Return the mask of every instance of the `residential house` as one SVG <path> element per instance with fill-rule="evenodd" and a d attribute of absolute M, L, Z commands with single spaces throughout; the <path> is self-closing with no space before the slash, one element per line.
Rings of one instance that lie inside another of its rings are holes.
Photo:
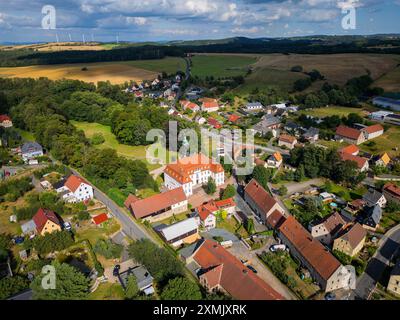
<path fill-rule="evenodd" d="M 252 103 L 247 103 L 245 107 L 244 106 L 245 111 L 262 111 L 264 109 L 264 105 L 263 107 L 262 103 L 258 102 L 250 102 Z"/>
<path fill-rule="evenodd" d="M 158 230 L 158 231 L 162 237 L 166 242 L 174 247 L 178 247 L 184 244 L 191 244 L 199 240 L 200 238 L 198 231 L 198 225 L 195 218 L 190 218 L 185 220 L 184 220 Z"/>
<path fill-rule="evenodd" d="M 386 205 L 387 201 L 384 195 L 380 192 L 374 189 L 369 189 L 367 193 L 363 196 L 363 199 L 366 204 L 367 205 L 371 207 L 374 206 L 378 205 L 382 208 L 384 208 Z"/>
<path fill-rule="evenodd" d="M 217 130 L 222 128 L 222 124 L 218 121 L 215 119 L 211 117 L 209 118 L 208 119 L 208 124 L 214 128 L 214 129 L 218 129 Z"/>
<path fill-rule="evenodd" d="M 230 116 L 229 114 L 228 121 L 234 124 L 237 124 L 238 122 L 241 118 L 241 117 L 235 114 L 231 114 Z"/>
<path fill-rule="evenodd" d="M 191 196 L 193 193 L 193 189 L 207 183 L 211 177 L 215 182 L 216 186 L 220 186 L 224 184 L 225 180 L 224 168 L 218 163 L 200 153 L 201 154 L 196 154 L 186 158 L 181 159 L 174 163 L 168 164 L 164 172 L 164 178 L 165 186 L 170 190 L 182 187 L 187 196 Z"/>
<path fill-rule="evenodd" d="M 387 291 L 396 296 L 400 297 L 400 259 L 399 259 L 393 268 L 391 272 L 389 281 L 387 287 Z"/>
<path fill-rule="evenodd" d="M 376 156 L 373 160 L 376 166 L 387 167 L 389 164 L 391 160 L 391 159 L 387 153 L 384 153 L 384 154 Z"/>
<path fill-rule="evenodd" d="M 217 112 L 219 109 L 219 105 L 217 100 L 216 99 L 206 98 L 202 98 L 198 101 L 202 103 L 201 107 L 201 111 L 206 112 Z"/>
<path fill-rule="evenodd" d="M 364 207 L 364 210 L 362 214 L 360 214 L 357 218 L 360 223 L 364 228 L 368 230 L 375 231 L 379 226 L 383 214 L 382 209 L 379 205 L 374 205 L 376 206 L 368 207 L 369 206 Z"/>
<path fill-rule="evenodd" d="M 359 145 L 366 141 L 366 140 L 365 136 L 361 130 L 356 129 L 352 128 L 342 125 L 340 125 L 336 130 L 335 139 L 338 140 L 343 140 L 351 144 Z"/>
<path fill-rule="evenodd" d="M 282 147 L 286 147 L 289 149 L 293 149 L 297 143 L 297 139 L 296 137 L 284 134 L 283 134 L 279 137 L 278 146 Z"/>
<path fill-rule="evenodd" d="M 84 179 L 78 176 L 72 175 L 65 180 L 64 180 L 55 186 L 56 192 L 59 193 L 63 200 L 68 203 L 77 203 L 81 202 L 88 201 L 94 198 L 93 187 Z"/>
<path fill-rule="evenodd" d="M 319 194 L 319 197 L 324 204 L 328 204 L 333 202 L 335 199 L 334 195 L 330 193 L 327 192 L 323 192 Z"/>
<path fill-rule="evenodd" d="M 35 142 L 27 142 L 22 145 L 21 148 L 22 159 L 26 162 L 27 162 L 38 157 L 43 156 L 43 149 L 41 145 L 39 143 Z"/>
<path fill-rule="evenodd" d="M 346 223 L 339 213 L 335 212 L 318 223 L 312 224 L 310 225 L 309 229 L 313 238 L 321 242 L 325 245 L 329 246 L 332 244 L 333 240 L 336 236 L 344 227 Z"/>
<path fill-rule="evenodd" d="M 244 193 L 244 199 L 255 213 L 260 217 L 265 224 L 269 216 L 276 210 L 284 214 L 285 212 L 283 208 L 279 204 L 254 178 L 249 183 L 245 188 Z"/>
<path fill-rule="evenodd" d="M 344 161 L 351 161 L 356 163 L 357 165 L 358 170 L 361 172 L 365 172 L 369 170 L 369 164 L 368 159 L 363 157 L 357 156 L 353 156 L 352 154 L 340 152 L 339 154 L 343 162 Z"/>
<path fill-rule="evenodd" d="M 188 200 L 181 186 L 180 187 L 164 193 L 158 194 L 142 200 L 130 195 L 125 202 L 125 206 L 128 207 L 132 214 L 137 219 L 142 219 L 150 222 L 151 223 L 169 218 L 175 214 L 186 212 L 188 209 Z"/>
<path fill-rule="evenodd" d="M 108 221 L 109 219 L 108 215 L 106 214 L 108 213 L 102 213 L 98 215 L 97 215 L 92 218 L 93 223 L 97 226 L 99 226 Z"/>
<path fill-rule="evenodd" d="M 303 138 L 311 143 L 314 143 L 318 141 L 319 139 L 319 129 L 317 128 L 311 127 L 303 134 Z"/>
<path fill-rule="evenodd" d="M 153 283 L 154 279 L 145 267 L 141 266 L 137 266 L 132 268 L 128 268 L 126 271 L 120 272 L 119 277 L 118 277 L 124 289 L 126 290 L 128 282 L 128 280 L 130 276 L 134 276 L 138 288 L 140 292 L 144 292 L 143 293 L 148 296 L 151 295 L 155 292 L 153 287 Z"/>
<path fill-rule="evenodd" d="M 281 211 L 275 210 L 268 216 L 266 220 L 266 224 L 269 228 L 273 230 L 277 230 L 284 222 L 286 219 L 286 218 Z"/>
<path fill-rule="evenodd" d="M 196 208 L 196 218 L 198 219 L 198 223 L 208 230 L 212 229 L 216 227 L 216 215 L 220 212 L 225 211 L 228 217 L 235 213 L 236 204 L 233 198 L 221 200 L 212 200 L 208 202 L 203 204 Z"/>
<path fill-rule="evenodd" d="M 400 204 L 400 187 L 392 183 L 388 183 L 390 184 L 385 185 L 383 191 L 383 193 L 388 202 L 389 201 L 390 201 Z"/>
<path fill-rule="evenodd" d="M 214 212 L 210 209 L 208 204 L 204 204 L 196 208 L 196 216 L 197 222 L 199 226 L 201 225 L 204 229 L 209 230 L 216 228 L 216 225 L 217 219 Z"/>
<path fill-rule="evenodd" d="M 371 140 L 376 138 L 384 134 L 384 128 L 379 124 L 374 124 L 376 125 L 369 126 L 363 129 L 362 130 L 365 135 L 366 140 Z"/>
<path fill-rule="evenodd" d="M 263 117 L 261 122 L 253 126 L 253 130 L 257 133 L 264 135 L 265 134 L 272 131 L 275 138 L 277 135 L 277 131 L 281 126 L 281 121 L 279 118 L 269 115 Z"/>
<path fill-rule="evenodd" d="M 359 154 L 360 150 L 356 145 L 352 144 L 353 145 L 350 145 L 341 149 L 339 152 L 342 153 L 351 154 L 349 155 L 357 156 Z"/>
<path fill-rule="evenodd" d="M 338 260 L 318 241 L 312 237 L 310 233 L 291 215 L 281 225 L 278 229 L 278 234 L 283 244 L 287 245 L 292 255 L 301 262 L 301 264 L 309 270 L 312 276 L 320 285 L 325 292 L 329 292 L 340 289 L 347 288 L 355 289 L 355 272 L 350 271 L 349 268 L 342 266 Z"/>
<path fill-rule="evenodd" d="M 0 127 L 7 128 L 12 127 L 13 125 L 11 118 L 7 115 L 0 115 Z"/>
<path fill-rule="evenodd" d="M 350 202 L 348 202 L 346 207 L 344 210 L 348 212 L 352 215 L 356 215 L 360 212 L 362 211 L 366 204 L 364 200 L 360 199 L 357 199 Z"/>
<path fill-rule="evenodd" d="M 197 124 L 202 125 L 206 123 L 207 121 L 204 117 L 198 116 L 196 116 L 195 120 L 194 120 Z"/>
<path fill-rule="evenodd" d="M 186 258 L 186 262 L 188 266 L 194 266 L 190 269 L 197 274 L 200 284 L 210 293 L 222 292 L 232 297 L 237 300 L 284 300 L 283 296 L 277 292 L 250 270 L 240 261 L 218 243 L 210 240 L 203 240 L 195 249 L 192 255 Z"/>
<path fill-rule="evenodd" d="M 36 227 L 36 230 L 37 234 L 44 236 L 46 233 L 50 233 L 57 232 L 62 230 L 62 224 L 61 220 L 57 215 L 56 213 L 50 210 L 40 208 L 37 212 L 33 217 L 32 219 Z"/>
<path fill-rule="evenodd" d="M 395 111 L 400 111 L 400 100 L 384 97 L 377 97 L 373 99 L 373 104 L 383 108 L 389 109 Z"/>
<path fill-rule="evenodd" d="M 197 104 L 187 100 L 183 100 L 179 102 L 181 103 L 180 104 L 184 110 L 188 109 L 189 110 L 193 110 L 191 111 L 196 112 L 200 111 L 200 107 Z"/>
<path fill-rule="evenodd" d="M 362 249 L 365 243 L 366 238 L 367 234 L 366 230 L 358 223 L 356 223 L 350 227 L 346 230 L 343 230 L 342 234 L 336 239 L 334 240 L 333 249 L 343 253 L 351 257 L 356 256 Z"/>
<path fill-rule="evenodd" d="M 301 126 L 294 122 L 289 122 L 284 125 L 284 130 L 285 130 L 291 134 L 297 136 L 299 136 L 300 130 L 302 129 Z"/>
<path fill-rule="evenodd" d="M 270 156 L 267 160 L 266 165 L 267 168 L 275 168 L 277 169 L 282 165 L 283 161 L 282 155 L 278 152 L 276 152 Z"/>

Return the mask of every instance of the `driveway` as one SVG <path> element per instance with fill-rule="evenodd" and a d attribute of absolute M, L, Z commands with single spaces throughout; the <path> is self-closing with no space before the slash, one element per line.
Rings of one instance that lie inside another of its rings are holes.
<path fill-rule="evenodd" d="M 313 179 L 303 182 L 296 182 L 285 184 L 288 190 L 287 195 L 287 197 L 296 193 L 301 193 L 305 191 L 311 187 L 313 185 L 320 186 L 324 185 L 325 181 L 325 179 L 321 178 L 315 178 L 317 179 Z"/>
<path fill-rule="evenodd" d="M 259 277 L 269 285 L 275 290 L 288 300 L 297 300 L 297 297 L 282 283 L 280 281 L 257 257 L 257 252 L 261 252 L 266 249 L 269 245 L 268 244 L 262 249 L 255 251 L 249 251 L 241 242 L 237 242 L 233 244 L 232 248 L 228 249 L 233 255 L 239 259 L 244 260 L 248 260 L 253 267 L 257 270 L 257 276 Z"/>
<path fill-rule="evenodd" d="M 224 240 L 225 241 L 240 242 L 240 240 L 233 234 L 224 229 L 220 229 L 216 228 L 203 233 L 202 232 L 202 236 L 207 239 L 213 239 L 213 237 L 222 237 Z"/>
<path fill-rule="evenodd" d="M 356 298 L 361 299 L 368 299 L 370 296 L 376 285 L 381 279 L 386 269 L 389 265 L 392 259 L 393 255 L 400 246 L 400 225 L 398 225 L 392 229 L 380 240 L 379 244 L 380 244 L 379 248 L 373 257 L 368 264 L 366 270 L 362 276 L 358 279 L 356 288 L 355 293 Z"/>

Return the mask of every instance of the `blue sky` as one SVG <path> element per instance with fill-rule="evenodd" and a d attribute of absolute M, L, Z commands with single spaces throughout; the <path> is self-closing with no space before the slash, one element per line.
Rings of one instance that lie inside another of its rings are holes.
<path fill-rule="evenodd" d="M 60 41 L 68 41 L 70 34 L 73 41 L 82 41 L 83 33 L 86 40 L 105 41 L 115 41 L 117 34 L 120 41 L 152 41 L 202 39 L 214 39 L 237 36 L 258 37 L 282 37 L 321 34 L 357 34 L 400 33 L 400 0 L 237 0 L 77 0 L 0 0 L 0 42 L 26 42 L 55 41 L 57 33 Z M 53 5 L 56 10 L 56 30 L 42 30 L 42 9 L 43 5 Z M 342 28 L 342 8 L 350 5 L 356 8 L 356 30 L 346 30 Z"/>

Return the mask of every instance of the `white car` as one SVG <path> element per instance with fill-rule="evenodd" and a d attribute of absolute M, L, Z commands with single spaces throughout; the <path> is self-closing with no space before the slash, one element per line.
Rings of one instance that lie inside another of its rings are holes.
<path fill-rule="evenodd" d="M 68 231 L 70 231 L 72 228 L 71 224 L 69 222 L 65 222 L 64 225 L 64 229 Z"/>
<path fill-rule="evenodd" d="M 285 251 L 286 249 L 286 245 L 281 244 L 279 245 L 273 245 L 270 247 L 270 251 L 272 252 L 281 251 Z"/>

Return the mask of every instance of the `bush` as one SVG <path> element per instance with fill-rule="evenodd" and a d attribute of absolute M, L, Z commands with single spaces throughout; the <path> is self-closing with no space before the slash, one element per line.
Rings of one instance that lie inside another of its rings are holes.
<path fill-rule="evenodd" d="M 202 295 L 199 286 L 195 283 L 186 278 L 179 277 L 169 281 L 165 288 L 163 290 L 161 294 L 161 300 L 198 300 L 202 299 Z"/>
<path fill-rule="evenodd" d="M 28 288 L 29 286 L 29 282 L 27 279 L 17 275 L 18 276 L 11 277 L 7 277 L 0 280 L 0 300 L 3 300 L 8 298 Z"/>
<path fill-rule="evenodd" d="M 59 232 L 54 232 L 50 234 L 48 233 L 43 236 L 35 237 L 32 242 L 32 245 L 37 251 L 40 255 L 44 255 L 52 252 L 64 250 L 74 244 L 74 239 L 69 231 L 64 230 Z"/>
<path fill-rule="evenodd" d="M 100 133 L 95 133 L 91 139 L 91 143 L 94 145 L 100 145 L 104 143 L 105 141 L 105 140 L 104 136 Z"/>
<path fill-rule="evenodd" d="M 347 265 L 351 264 L 352 260 L 352 257 L 349 256 L 344 253 L 334 249 L 333 254 L 343 265 Z"/>
<path fill-rule="evenodd" d="M 113 259 L 120 258 L 121 254 L 122 254 L 123 246 L 118 244 L 114 244 L 111 240 L 104 240 L 102 239 L 97 241 L 93 249 L 94 252 L 103 256 L 107 259 Z"/>
<path fill-rule="evenodd" d="M 86 211 L 82 211 L 78 213 L 77 216 L 76 216 L 79 221 L 86 221 L 91 219 L 91 215 Z"/>

